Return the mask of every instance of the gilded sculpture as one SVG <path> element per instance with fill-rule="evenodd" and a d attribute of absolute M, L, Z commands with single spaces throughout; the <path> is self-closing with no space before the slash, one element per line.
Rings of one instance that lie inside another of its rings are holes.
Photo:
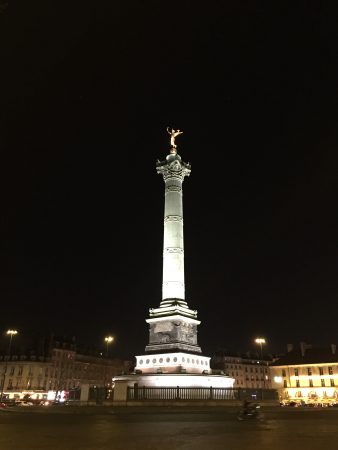
<path fill-rule="evenodd" d="M 175 138 L 179 135 L 183 133 L 183 131 L 179 130 L 175 130 L 171 128 L 167 127 L 167 131 L 170 136 L 170 143 L 172 148 L 176 149 L 177 147 L 177 145 L 175 143 Z"/>

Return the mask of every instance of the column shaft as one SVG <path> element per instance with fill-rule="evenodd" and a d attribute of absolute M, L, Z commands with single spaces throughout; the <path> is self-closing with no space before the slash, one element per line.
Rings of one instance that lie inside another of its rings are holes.
<path fill-rule="evenodd" d="M 162 300 L 175 298 L 185 300 L 184 273 L 184 252 L 183 229 L 183 211 L 182 188 L 182 179 L 174 177 L 168 177 L 165 181 L 165 197 L 164 220 L 163 258 L 163 273 Z"/>

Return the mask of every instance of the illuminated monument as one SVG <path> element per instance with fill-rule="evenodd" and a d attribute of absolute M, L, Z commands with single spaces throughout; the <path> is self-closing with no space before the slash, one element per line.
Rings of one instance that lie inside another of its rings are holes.
<path fill-rule="evenodd" d="M 185 299 L 184 260 L 183 215 L 183 182 L 185 177 L 190 175 L 191 168 L 189 163 L 184 163 L 178 154 L 175 139 L 182 131 L 167 128 L 170 138 L 171 146 L 169 152 L 164 161 L 158 161 L 156 165 L 157 173 L 163 176 L 165 187 L 163 258 L 162 300 L 159 307 L 149 310 L 149 318 L 145 320 L 149 325 L 149 342 L 145 349 L 145 355 L 136 356 L 135 374 L 128 376 L 122 376 L 114 378 L 115 386 L 124 381 L 130 386 L 136 383 L 140 386 L 167 386 L 232 387 L 235 379 L 222 375 L 212 375 L 210 367 L 210 357 L 202 356 L 200 347 L 197 342 L 197 326 L 201 323 L 197 318 L 197 311 L 190 309 Z"/>

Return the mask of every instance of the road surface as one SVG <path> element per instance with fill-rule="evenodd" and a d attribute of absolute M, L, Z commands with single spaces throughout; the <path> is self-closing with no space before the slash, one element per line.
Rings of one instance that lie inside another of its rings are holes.
<path fill-rule="evenodd" d="M 38 407 L 34 406 L 14 410 L 0 411 L 0 450 L 201 450 L 318 450 L 338 448 L 338 408 L 263 408 L 265 419 L 261 422 L 254 420 L 241 422 L 236 419 L 238 408 L 231 407 L 223 408 L 214 407 L 204 408 L 161 408 L 155 407 L 141 408 L 85 407 L 74 409 L 70 407 Z"/>

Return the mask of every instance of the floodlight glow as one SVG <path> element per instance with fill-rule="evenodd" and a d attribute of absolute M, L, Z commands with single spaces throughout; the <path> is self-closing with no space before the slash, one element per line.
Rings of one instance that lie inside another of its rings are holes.
<path fill-rule="evenodd" d="M 5 333 L 8 335 L 12 335 L 11 336 L 18 334 L 18 331 L 16 330 L 9 330 Z"/>
<path fill-rule="evenodd" d="M 136 382 L 139 387 L 145 386 L 146 387 L 192 387 L 211 388 L 209 387 L 218 388 L 233 388 L 234 378 L 229 377 L 222 375 L 194 374 L 139 374 L 132 377 L 126 375 L 126 376 L 121 375 L 113 378 L 113 383 L 115 383 L 115 388 L 119 385 L 125 384 L 132 388 Z"/>

